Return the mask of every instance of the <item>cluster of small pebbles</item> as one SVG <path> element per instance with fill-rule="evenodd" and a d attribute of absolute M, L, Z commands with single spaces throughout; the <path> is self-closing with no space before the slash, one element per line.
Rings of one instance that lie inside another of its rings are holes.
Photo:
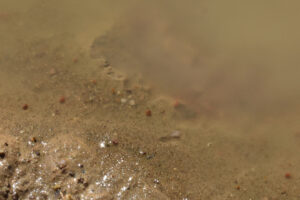
<path fill-rule="evenodd" d="M 36 138 L 30 139 L 30 143 L 21 147 L 20 142 L 12 136 L 0 133 L 0 200 L 9 199 L 55 199 L 72 200 L 79 199 L 88 200 L 92 199 L 97 200 L 130 199 L 168 199 L 156 186 L 160 182 L 150 183 L 148 184 L 141 174 L 145 172 L 137 164 L 133 165 L 132 162 L 127 161 L 128 156 L 124 154 L 109 153 L 109 147 L 103 149 L 99 148 L 100 153 L 94 152 L 93 148 L 87 145 L 82 139 L 70 134 L 58 136 L 47 141 L 40 141 Z"/>

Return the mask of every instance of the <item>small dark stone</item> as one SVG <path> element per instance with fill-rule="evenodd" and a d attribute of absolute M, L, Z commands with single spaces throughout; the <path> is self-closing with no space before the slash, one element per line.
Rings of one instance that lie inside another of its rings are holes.
<path fill-rule="evenodd" d="M 32 137 L 31 140 L 34 144 L 35 143 L 37 142 L 37 139 L 34 137 Z"/>
<path fill-rule="evenodd" d="M 118 145 L 119 144 L 118 140 L 112 140 L 112 142 L 114 145 Z"/>
<path fill-rule="evenodd" d="M 0 158 L 3 159 L 4 159 L 6 155 L 5 152 L 0 152 Z"/>
<path fill-rule="evenodd" d="M 77 178 L 77 183 L 83 184 L 84 182 L 84 178 L 79 178 L 78 180 Z"/>
<path fill-rule="evenodd" d="M 6 199 L 8 199 L 8 197 L 9 191 L 8 191 L 2 196 Z"/>
<path fill-rule="evenodd" d="M 73 172 L 69 172 L 69 176 L 74 177 L 75 177 L 75 173 Z"/>
<path fill-rule="evenodd" d="M 24 109 L 22 110 L 27 110 L 29 106 L 27 105 L 29 104 L 24 104 L 22 108 Z"/>
<path fill-rule="evenodd" d="M 84 187 L 88 187 L 89 184 L 86 182 L 82 185 L 84 185 Z"/>

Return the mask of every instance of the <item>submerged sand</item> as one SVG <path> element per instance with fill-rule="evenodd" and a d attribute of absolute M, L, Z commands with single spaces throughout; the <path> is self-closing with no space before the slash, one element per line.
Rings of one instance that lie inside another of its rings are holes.
<path fill-rule="evenodd" d="M 6 12 L 0 15 L 0 42 L 0 111 L 0 199 L 92 199 L 97 200 L 138 199 L 225 200 L 251 200 L 299 199 L 300 173 L 299 172 L 300 162 L 298 158 L 299 134 L 294 122 L 298 118 L 293 116 L 282 119 L 277 117 L 260 119 L 248 126 L 240 126 L 240 120 L 227 122 L 224 118 L 190 104 L 192 96 L 185 96 L 180 100 L 149 84 L 144 74 L 134 74 L 121 71 L 107 55 L 95 50 L 95 45 L 103 48 L 98 36 L 89 40 L 94 44 L 93 48 L 84 47 L 76 34 L 52 32 L 42 28 L 44 21 L 35 15 L 41 7 L 37 7 L 25 13 Z M 50 11 L 45 13 L 45 19 L 52 15 Z M 186 95 L 185 91 L 177 92 Z"/>

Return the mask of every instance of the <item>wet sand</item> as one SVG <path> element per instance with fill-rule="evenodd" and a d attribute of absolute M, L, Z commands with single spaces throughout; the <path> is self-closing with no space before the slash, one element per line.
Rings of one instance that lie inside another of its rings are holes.
<path fill-rule="evenodd" d="M 0 130 L 0 199 L 96 199 L 101 200 L 124 199 L 167 199 L 196 200 L 200 199 L 225 200 L 264 200 L 299 199 L 300 173 L 299 172 L 300 162 L 298 158 L 300 137 L 297 112 L 283 115 L 261 116 L 255 120 L 241 110 L 235 111 L 235 117 L 228 117 L 213 109 L 207 109 L 205 102 L 195 104 L 192 93 L 181 90 L 168 93 L 162 83 L 152 84 L 150 78 L 144 72 L 136 73 L 118 66 L 121 61 L 113 56 L 106 55 L 107 51 L 95 51 L 103 48 L 102 44 L 117 36 L 102 37 L 111 33 L 113 20 L 100 23 L 101 30 L 85 33 L 84 26 L 74 27 L 74 22 L 56 16 L 50 2 L 49 3 L 29 5 L 27 11 L 20 11 L 6 7 L 0 11 L 0 96 L 1 121 Z M 119 47 L 118 52 L 127 51 Z M 71 8 L 65 12 L 73 12 Z M 100 37 L 105 41 L 99 42 Z"/>

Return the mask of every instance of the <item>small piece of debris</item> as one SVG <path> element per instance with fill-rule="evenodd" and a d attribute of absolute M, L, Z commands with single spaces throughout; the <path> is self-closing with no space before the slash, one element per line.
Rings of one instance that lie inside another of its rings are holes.
<path fill-rule="evenodd" d="M 157 179 L 153 179 L 155 180 L 153 181 L 155 184 L 159 184 L 161 182 Z"/>
<path fill-rule="evenodd" d="M 24 109 L 22 110 L 27 110 L 29 108 L 28 104 L 24 104 L 22 108 Z"/>
<path fill-rule="evenodd" d="M 34 151 L 34 152 L 36 156 L 40 156 L 41 155 L 39 151 Z"/>
<path fill-rule="evenodd" d="M 135 106 L 135 101 L 134 100 L 130 100 L 129 103 L 130 106 Z"/>
<path fill-rule="evenodd" d="M 4 151 L 0 150 L 0 158 L 3 159 L 5 158 L 6 154 Z"/>
<path fill-rule="evenodd" d="M 152 155 L 148 155 L 147 154 L 146 159 L 149 160 L 155 157 L 155 154 L 150 154 Z"/>
<path fill-rule="evenodd" d="M 286 173 L 285 176 L 286 179 L 290 179 L 291 178 L 291 174 L 290 173 Z"/>
<path fill-rule="evenodd" d="M 77 178 L 77 183 L 79 183 L 83 184 L 84 182 L 84 178 L 79 178 L 78 180 Z"/>
<path fill-rule="evenodd" d="M 153 115 L 152 114 L 151 110 L 147 110 L 145 114 L 147 114 L 145 115 L 149 117 Z"/>
<path fill-rule="evenodd" d="M 170 137 L 175 138 L 180 138 L 181 134 L 180 131 L 176 131 L 178 130 L 174 131 L 170 134 Z"/>
<path fill-rule="evenodd" d="M 70 172 L 69 175 L 69 176 L 74 177 L 75 177 L 75 173 L 74 172 Z"/>
<path fill-rule="evenodd" d="M 66 167 L 67 165 L 66 161 L 65 160 L 61 160 L 58 164 L 59 165 L 57 165 L 59 169 L 62 169 Z"/>
<path fill-rule="evenodd" d="M 178 130 L 174 131 L 169 135 L 161 137 L 160 136 L 160 141 L 166 142 L 167 141 L 174 139 L 179 139 L 181 135 L 180 131 L 176 131 Z"/>
<path fill-rule="evenodd" d="M 176 100 L 173 105 L 175 109 L 176 108 L 177 108 L 181 106 L 182 104 L 177 100 Z"/>
<path fill-rule="evenodd" d="M 105 148 L 106 146 L 106 145 L 105 141 L 101 141 L 103 142 L 99 143 L 99 147 L 101 148 Z"/>
<path fill-rule="evenodd" d="M 83 168 L 85 166 L 83 164 L 79 163 L 78 166 L 79 168 Z"/>
<path fill-rule="evenodd" d="M 127 100 L 126 98 L 121 98 L 121 103 L 124 104 L 128 101 Z"/>
<path fill-rule="evenodd" d="M 112 140 L 112 142 L 114 145 L 118 145 L 119 144 L 118 140 Z"/>
<path fill-rule="evenodd" d="M 115 89 L 113 88 L 112 87 L 111 91 L 114 96 L 116 93 Z"/>
<path fill-rule="evenodd" d="M 61 104 L 65 103 L 65 97 L 61 97 L 59 100 L 59 101 Z"/>
<path fill-rule="evenodd" d="M 35 137 L 32 137 L 31 140 L 32 142 L 36 143 L 37 141 Z"/>

